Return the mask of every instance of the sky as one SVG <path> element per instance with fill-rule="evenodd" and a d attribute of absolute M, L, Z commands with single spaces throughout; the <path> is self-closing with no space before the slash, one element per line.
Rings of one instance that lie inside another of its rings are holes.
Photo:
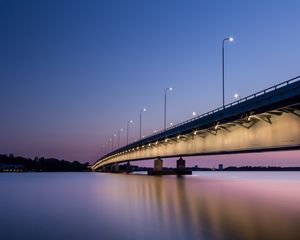
<path fill-rule="evenodd" d="M 143 114 L 143 135 L 148 135 L 163 128 L 163 105 L 164 89 L 171 86 L 174 90 L 168 93 L 168 106 L 167 121 L 175 124 L 192 117 L 191 112 L 204 113 L 222 105 L 221 45 L 224 38 L 231 36 L 236 40 L 232 43 L 226 42 L 225 49 L 225 98 L 227 103 L 234 101 L 233 95 L 237 93 L 243 97 L 299 75 L 300 51 L 300 2 L 295 0 L 236 1 L 192 0 L 179 1 L 149 0 L 100 0 L 96 1 L 60 0 L 29 1 L 0 0 L 0 110 L 0 152 L 30 157 L 39 156 L 93 162 L 99 158 L 103 144 L 121 128 L 126 128 L 127 121 L 133 120 L 128 140 L 133 141 L 139 136 L 139 110 L 144 107 L 148 110 Z M 207 162 L 207 166 L 232 159 L 233 165 L 252 163 L 253 158 L 258 160 L 254 165 L 266 163 L 300 165 L 299 151 L 293 152 L 260 154 L 193 158 L 193 163 Z M 127 135 L 121 132 L 121 144 L 125 144 Z"/>

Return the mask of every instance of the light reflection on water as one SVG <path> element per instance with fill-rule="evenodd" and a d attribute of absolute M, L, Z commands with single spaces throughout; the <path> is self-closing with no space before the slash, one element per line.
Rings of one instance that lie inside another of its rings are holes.
<path fill-rule="evenodd" d="M 156 177 L 135 174 L 131 175 L 106 174 L 102 173 L 39 173 L 17 174 L 0 174 L 0 185 L 1 189 L 0 200 L 0 239 L 131 239 L 300 239 L 299 225 L 300 221 L 300 173 L 294 172 L 206 172 L 180 178 L 173 176 Z"/>

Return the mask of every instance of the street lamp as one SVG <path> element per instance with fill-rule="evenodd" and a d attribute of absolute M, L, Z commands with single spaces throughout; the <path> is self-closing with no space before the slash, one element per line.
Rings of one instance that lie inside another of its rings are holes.
<path fill-rule="evenodd" d="M 110 151 L 113 151 L 113 138 L 110 138 L 109 140 L 111 143 L 111 148 L 112 150 Z"/>
<path fill-rule="evenodd" d="M 114 137 L 116 137 L 116 134 L 113 134 L 112 139 L 111 137 L 112 141 L 112 150 L 113 152 L 114 144 Z"/>
<path fill-rule="evenodd" d="M 106 153 L 106 143 L 103 143 L 102 146 L 102 155 L 103 157 Z"/>
<path fill-rule="evenodd" d="M 234 98 L 235 98 L 239 100 L 241 99 L 240 95 L 236 93 L 235 95 L 234 93 Z"/>
<path fill-rule="evenodd" d="M 170 91 L 172 91 L 172 87 L 169 87 L 165 89 L 164 96 L 164 131 L 166 128 L 166 118 L 167 104 L 167 93 L 168 89 Z"/>
<path fill-rule="evenodd" d="M 120 141 L 120 132 L 124 131 L 123 130 L 121 127 L 119 130 L 118 128 L 118 147 L 119 149 Z"/>
<path fill-rule="evenodd" d="M 109 151 L 109 142 L 107 140 L 105 143 L 105 153 L 107 154 Z"/>
<path fill-rule="evenodd" d="M 141 141 L 142 135 L 142 112 L 145 112 L 146 110 L 146 108 L 144 108 L 140 110 L 140 130 L 139 135 Z"/>
<path fill-rule="evenodd" d="M 103 144 L 100 150 L 100 156 L 102 156 L 104 151 L 103 148 Z"/>
<path fill-rule="evenodd" d="M 196 112 L 192 112 L 192 115 L 195 116 L 198 114 Z"/>
<path fill-rule="evenodd" d="M 129 134 L 129 124 L 134 122 L 131 120 L 130 119 L 127 123 L 127 144 L 128 146 Z"/>
<path fill-rule="evenodd" d="M 230 38 L 224 38 L 222 44 L 222 85 L 223 101 L 223 109 L 225 105 L 225 97 L 224 82 L 224 45 L 225 41 L 233 42 L 234 40 L 234 38 L 232 37 L 228 37 Z"/>

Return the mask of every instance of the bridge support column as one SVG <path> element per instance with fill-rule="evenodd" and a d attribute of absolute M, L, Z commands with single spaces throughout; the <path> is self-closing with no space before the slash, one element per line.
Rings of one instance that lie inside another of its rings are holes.
<path fill-rule="evenodd" d="M 114 163 L 113 168 L 113 172 L 119 172 L 119 164 L 118 163 Z"/>
<path fill-rule="evenodd" d="M 163 169 L 163 159 L 162 161 L 160 157 L 158 157 L 158 158 L 154 160 L 154 171 L 162 171 Z"/>
<path fill-rule="evenodd" d="M 185 160 L 181 157 L 177 160 L 176 164 L 177 162 L 177 167 L 176 171 L 177 175 L 191 175 L 192 173 L 192 171 L 187 169 L 186 170 L 185 164 Z"/>
<path fill-rule="evenodd" d="M 177 162 L 177 169 L 180 170 L 185 169 L 185 160 L 181 159 L 183 158 L 181 157 L 177 160 L 176 164 Z"/>
<path fill-rule="evenodd" d="M 131 171 L 131 166 L 129 161 L 127 161 L 126 168 L 126 172 L 128 175 Z"/>
<path fill-rule="evenodd" d="M 102 172 L 106 172 L 107 170 L 107 166 L 103 166 L 101 169 Z"/>

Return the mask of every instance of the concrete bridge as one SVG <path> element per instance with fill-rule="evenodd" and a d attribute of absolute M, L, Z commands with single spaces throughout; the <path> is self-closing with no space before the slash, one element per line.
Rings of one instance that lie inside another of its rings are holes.
<path fill-rule="evenodd" d="M 155 159 L 155 168 L 159 170 L 162 166 L 161 157 L 175 157 L 237 153 L 285 150 L 300 149 L 300 76 L 298 76 L 275 86 L 271 87 L 234 102 L 171 127 L 163 131 L 158 132 L 139 141 L 120 148 L 104 156 L 91 166 L 94 171 L 109 165 L 132 161 L 141 160 Z M 178 163 L 184 167 L 184 162 Z"/>

